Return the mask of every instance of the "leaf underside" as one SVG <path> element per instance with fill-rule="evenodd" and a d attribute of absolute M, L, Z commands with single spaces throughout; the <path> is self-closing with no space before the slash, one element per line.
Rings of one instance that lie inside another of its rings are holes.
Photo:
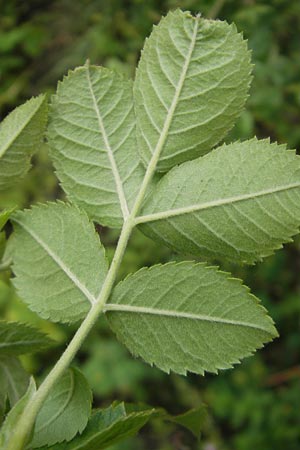
<path fill-rule="evenodd" d="M 270 144 L 268 140 L 252 139 L 248 141 L 224 145 L 205 156 L 178 166 L 165 175 L 146 202 L 142 212 L 141 222 L 146 222 L 139 228 L 148 236 L 163 243 L 177 251 L 210 258 L 225 258 L 238 262 L 250 264 L 267 256 L 282 247 L 282 243 L 290 241 L 292 236 L 298 233 L 300 221 L 300 159 L 294 151 L 288 150 L 282 145 Z"/>
<path fill-rule="evenodd" d="M 251 79 L 250 53 L 247 49 L 247 43 L 237 31 L 235 26 L 222 21 L 211 21 L 198 16 L 194 17 L 188 12 L 177 10 L 163 18 L 146 41 L 138 67 L 134 88 L 134 96 L 137 121 L 137 136 L 138 148 L 143 162 L 147 168 L 153 154 L 159 150 L 158 170 L 166 171 L 177 164 L 197 157 L 206 153 L 222 139 L 232 127 L 244 107 Z"/>
<path fill-rule="evenodd" d="M 212 21 L 177 10 L 168 14 L 154 29 L 143 50 L 134 83 L 107 69 L 87 64 L 70 72 L 59 85 L 52 102 L 48 138 L 57 175 L 72 205 L 59 202 L 35 206 L 30 210 L 12 214 L 15 232 L 11 240 L 14 261 L 15 285 L 24 301 L 43 318 L 68 323 L 84 318 L 98 300 L 108 269 L 105 253 L 91 220 L 116 229 L 129 217 L 146 171 L 168 172 L 158 183 L 146 192 L 147 196 L 136 223 L 145 234 L 177 251 L 210 258 L 224 258 L 243 263 L 252 263 L 270 254 L 297 233 L 300 221 L 300 173 L 299 156 L 279 145 L 255 139 L 222 146 L 205 155 L 226 136 L 244 107 L 251 79 L 251 64 L 246 42 L 233 26 L 221 21 Z M 240 281 L 214 267 L 185 261 L 145 268 L 116 285 L 104 311 L 113 330 L 131 352 L 166 372 L 203 374 L 229 368 L 277 336 L 274 324 L 258 301 Z M 69 369 L 54 387 L 38 415 L 30 448 L 46 446 L 48 450 L 99 450 L 135 434 L 153 415 L 153 409 L 128 414 L 122 404 L 94 412 L 90 420 L 92 394 L 83 375 L 77 369 Z M 31 156 L 43 138 L 47 109 L 45 98 L 41 96 L 28 102 L 10 115 L 0 127 L 0 190 L 12 184 L 29 169 Z M 19 399 L 28 380 L 13 356 L 0 356 L 0 380 L 7 393 L 0 392 L 0 414 L 8 398 L 12 406 Z M 0 346 L 0 353 L 17 354 L 44 346 L 42 337 L 21 330 L 18 324 L 14 330 L 0 328 L 4 338 Z M 195 434 L 199 434 L 198 411 L 171 420 L 189 427 Z M 14 395 L 13 390 L 19 376 L 21 380 Z M 13 366 L 17 376 L 10 379 Z"/>
<path fill-rule="evenodd" d="M 143 427 L 152 416 L 155 410 L 148 410 L 127 414 L 123 404 L 117 404 L 103 410 L 95 411 L 90 420 L 86 428 L 81 435 L 77 435 L 71 442 L 58 444 L 52 447 L 44 447 L 43 450 L 101 450 L 106 448 L 136 434 L 141 427 Z"/>
<path fill-rule="evenodd" d="M 50 117 L 50 123 L 48 135 L 50 145 L 52 149 L 51 153 L 57 173 L 63 188 L 71 200 L 84 208 L 92 219 L 104 225 L 115 227 L 120 227 L 128 214 L 137 194 L 144 173 L 136 153 L 135 122 L 132 93 L 132 81 L 126 79 L 110 70 L 100 67 L 86 65 L 73 70 L 58 86 L 57 93 L 53 99 Z"/>
<path fill-rule="evenodd" d="M 67 440 L 71 440 L 78 432 L 81 433 L 86 427 L 91 411 L 92 394 L 88 384 L 81 372 L 74 368 L 70 368 L 54 386 L 39 412 L 37 417 L 32 441 L 29 445 L 33 448 L 39 447 L 45 445 L 52 445 Z"/>
<path fill-rule="evenodd" d="M 93 225 L 83 211 L 79 211 L 77 207 L 59 202 L 36 206 L 30 210 L 15 213 L 12 218 L 15 230 L 12 243 L 13 249 L 13 270 L 16 276 L 14 283 L 21 297 L 28 305 L 32 309 L 42 317 L 53 321 L 74 322 L 84 317 L 95 302 L 100 291 L 107 272 L 107 263 L 103 247 Z"/>
<path fill-rule="evenodd" d="M 10 113 L 3 121 L 0 125 L 0 191 L 9 188 L 19 181 L 26 173 L 30 167 L 30 161 L 31 157 L 41 144 L 45 130 L 47 119 L 47 103 L 45 95 L 41 95 L 31 99 Z"/>
<path fill-rule="evenodd" d="M 184 375 L 187 371 L 202 374 L 206 371 L 215 373 L 219 369 L 230 368 L 242 358 L 249 355 L 276 336 L 276 331 L 264 308 L 259 305 L 258 301 L 238 279 L 229 278 L 228 274 L 218 271 L 216 268 L 190 262 L 155 266 L 149 269 L 143 269 L 119 283 L 113 292 L 110 303 L 106 305 L 106 313 L 110 324 L 120 341 L 124 343 L 133 354 L 140 356 L 146 361 L 167 372 L 171 370 Z"/>

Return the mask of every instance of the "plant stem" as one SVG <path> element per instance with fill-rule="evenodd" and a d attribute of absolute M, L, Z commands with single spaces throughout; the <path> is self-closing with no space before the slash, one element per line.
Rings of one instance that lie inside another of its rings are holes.
<path fill-rule="evenodd" d="M 107 275 L 97 300 L 78 329 L 65 351 L 38 389 L 25 408 L 23 413 L 14 431 L 14 435 L 10 439 L 5 450 L 23 450 L 27 442 L 30 432 L 33 427 L 38 413 L 43 403 L 54 385 L 68 367 L 101 313 L 102 313 L 113 288 L 117 273 L 119 268 L 132 231 L 136 224 L 135 220 L 140 210 L 148 188 L 154 175 L 158 161 L 165 143 L 174 112 L 175 111 L 195 42 L 198 25 L 198 20 L 195 25 L 192 44 L 189 50 L 175 94 L 169 111 L 166 118 L 162 133 L 158 141 L 148 166 L 140 189 L 130 214 L 125 220 L 120 235 L 117 247 Z"/>
<path fill-rule="evenodd" d="M 146 172 L 138 195 L 134 204 L 130 215 L 125 221 L 122 228 L 114 256 L 99 296 L 80 326 L 64 352 L 53 368 L 38 389 L 26 407 L 14 431 L 13 435 L 10 439 L 5 450 L 23 450 L 27 442 L 30 432 L 33 427 L 38 413 L 43 403 L 54 385 L 68 367 L 101 313 L 111 293 L 116 277 L 119 268 L 132 231 L 135 226 L 135 218 L 139 212 L 147 190 L 155 172 L 158 159 L 162 148 L 162 144 L 157 146 L 157 148 L 152 157 Z"/>
<path fill-rule="evenodd" d="M 15 429 L 13 434 L 8 443 L 6 450 L 22 450 L 26 444 L 27 438 L 34 424 L 37 415 L 42 405 L 53 386 L 70 364 L 86 337 L 98 318 L 103 309 L 106 302 L 109 297 L 113 287 L 119 267 L 121 262 L 131 233 L 134 225 L 133 220 L 129 218 L 124 223 L 115 253 L 107 275 L 97 301 L 92 307 L 70 342 L 68 346 L 56 364 L 42 383 L 26 407 Z"/>

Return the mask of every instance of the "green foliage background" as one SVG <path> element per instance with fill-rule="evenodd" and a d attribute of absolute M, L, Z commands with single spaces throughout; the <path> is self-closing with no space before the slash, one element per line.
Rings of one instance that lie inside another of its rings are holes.
<path fill-rule="evenodd" d="M 57 81 L 70 69 L 85 62 L 88 57 L 93 63 L 115 68 L 132 76 L 145 37 L 149 34 L 154 23 L 171 8 L 177 7 L 235 22 L 239 30 L 243 30 L 253 52 L 254 80 L 246 110 L 229 138 L 244 139 L 256 134 L 259 138 L 271 136 L 272 141 L 287 142 L 290 148 L 300 148 L 300 0 L 213 0 L 108 0 L 28 0 L 0 0 L 0 119 L 30 96 L 45 92 L 54 93 Z M 138 360 L 133 360 L 122 346 L 114 338 L 103 320 L 93 330 L 77 358 L 77 364 L 86 375 L 94 391 L 96 405 L 103 406 L 115 399 L 143 402 L 164 407 L 170 412 L 179 413 L 204 401 L 209 406 L 209 417 L 205 424 L 200 444 L 180 428 L 154 421 L 139 437 L 113 449 L 148 449 L 261 450 L 300 450 L 300 241 L 298 237 L 295 242 L 257 266 L 248 268 L 227 266 L 235 275 L 242 278 L 262 300 L 276 322 L 280 335 L 278 339 L 231 371 L 223 372 L 218 376 L 168 376 Z M 32 322 L 58 341 L 58 345 L 48 353 L 22 359 L 24 366 L 38 377 L 56 361 L 75 328 L 47 323 L 30 312 L 16 296 L 8 282 L 9 272 L 4 272 L 0 278 L 0 311 L 3 318 Z M 17 204 L 23 207 L 36 202 L 63 196 L 52 170 L 45 146 L 35 158 L 33 169 L 17 188 L 1 195 L 0 208 Z M 136 231 L 133 237 L 121 269 L 120 278 L 143 266 L 178 258 L 167 249 L 155 244 Z M 116 232 L 101 228 L 101 236 L 111 255 L 116 239 Z"/>

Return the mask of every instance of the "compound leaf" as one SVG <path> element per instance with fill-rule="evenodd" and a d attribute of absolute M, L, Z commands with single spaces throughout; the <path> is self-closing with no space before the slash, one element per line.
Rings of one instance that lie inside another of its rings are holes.
<path fill-rule="evenodd" d="M 45 445 L 52 445 L 59 442 L 71 440 L 78 432 L 81 433 L 85 428 L 91 413 L 92 394 L 88 384 L 81 372 L 77 369 L 71 367 L 54 386 L 38 414 L 35 427 L 32 441 L 30 445 L 34 448 Z"/>
<path fill-rule="evenodd" d="M 104 225 L 115 227 L 120 227 L 124 219 L 128 214 L 139 188 L 144 171 L 140 165 L 136 148 L 135 127 L 135 117 L 133 108 L 132 89 L 132 82 L 113 72 L 102 67 L 91 66 L 87 65 L 73 70 L 58 86 L 57 93 L 53 100 L 50 118 L 49 141 L 52 148 L 52 155 L 59 179 L 69 198 L 87 211 L 91 218 Z"/>
<path fill-rule="evenodd" d="M 96 410 L 93 414 L 86 428 L 81 435 L 76 436 L 71 442 L 59 444 L 52 447 L 47 447 L 47 450 L 100 450 L 110 447 L 110 446 L 136 434 L 140 428 L 144 426 L 153 415 L 156 410 L 150 409 L 131 413 L 127 413 L 124 404 L 119 404 L 117 405 L 113 405 L 108 408 L 100 410 Z"/>
<path fill-rule="evenodd" d="M 232 127 L 243 108 L 247 95 L 251 78 L 250 56 L 246 43 L 233 25 L 229 25 L 225 22 L 208 20 L 199 16 L 193 17 L 190 13 L 178 10 L 169 13 L 155 28 L 146 42 L 138 67 L 134 88 L 134 94 L 137 122 L 137 135 L 138 147 L 143 163 L 147 167 L 154 153 L 159 159 L 157 169 L 165 172 L 178 163 L 195 158 L 206 153 L 222 139 Z"/>
<path fill-rule="evenodd" d="M 167 372 L 171 370 L 184 375 L 187 371 L 202 374 L 206 371 L 215 372 L 219 369 L 230 368 L 242 358 L 249 355 L 276 336 L 276 331 L 264 308 L 259 305 L 257 300 L 239 280 L 230 278 L 228 274 L 218 271 L 216 268 L 190 262 L 174 263 L 142 269 L 118 284 L 113 293 L 110 303 L 106 305 L 107 317 L 112 328 L 120 339 L 134 355 L 140 356 L 146 361 Z"/>
<path fill-rule="evenodd" d="M 252 140 L 225 145 L 205 156 L 191 162 L 187 162 L 173 169 L 163 177 L 146 202 L 143 211 L 144 216 L 137 220 L 144 225 L 140 228 L 145 234 L 164 243 L 177 251 L 213 258 L 223 257 L 235 261 L 250 264 L 271 254 L 285 242 L 289 242 L 292 236 L 298 233 L 300 222 L 300 159 L 294 151 L 288 150 L 282 145 L 270 144 L 268 140 Z"/>
<path fill-rule="evenodd" d="M 15 213 L 12 217 L 15 230 L 12 243 L 13 251 L 13 270 L 16 276 L 14 282 L 22 299 L 27 303 L 29 307 L 42 317 L 53 321 L 74 322 L 84 317 L 95 302 L 100 291 L 107 272 L 107 263 L 104 250 L 92 224 L 85 213 L 70 205 L 59 202 L 36 206 L 30 210 Z"/>
<path fill-rule="evenodd" d="M 0 321 L 0 355 L 6 354 L 7 355 L 19 355 L 27 353 L 31 353 L 48 347 L 52 345 L 53 341 L 40 331 L 25 324 L 17 322 L 8 322 Z"/>
<path fill-rule="evenodd" d="M 0 125 L 0 190 L 7 189 L 19 181 L 26 173 L 30 167 L 30 160 L 32 155 L 38 148 L 42 141 L 47 121 L 47 101 L 45 95 L 41 95 L 31 99 L 11 112 L 3 121 Z"/>

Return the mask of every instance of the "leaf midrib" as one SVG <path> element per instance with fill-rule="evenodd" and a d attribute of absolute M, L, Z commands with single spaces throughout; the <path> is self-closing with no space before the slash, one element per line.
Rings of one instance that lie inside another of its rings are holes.
<path fill-rule="evenodd" d="M 122 181 L 119 172 L 112 149 L 110 145 L 109 141 L 102 118 L 97 102 L 93 89 L 90 74 L 89 66 L 86 67 L 87 79 L 89 88 L 91 95 L 94 108 L 96 114 L 100 132 L 103 138 L 105 146 L 107 150 L 107 154 L 109 159 L 113 175 L 122 213 L 124 220 L 129 216 L 129 210 L 127 202 L 125 195 Z"/>
<path fill-rule="evenodd" d="M 175 91 L 173 99 L 165 120 L 164 125 L 159 138 L 156 146 L 153 152 L 152 160 L 149 165 L 152 165 L 154 161 L 155 165 L 156 165 L 162 153 L 174 115 L 179 99 L 186 77 L 187 72 L 190 64 L 193 52 L 195 47 L 200 17 L 197 16 L 194 20 L 195 22 L 192 39 L 180 77 L 177 85 Z"/>
<path fill-rule="evenodd" d="M 136 224 L 140 224 L 155 221 L 166 219 L 186 214 L 217 207 L 220 206 L 224 206 L 252 199 L 282 192 L 293 189 L 300 188 L 300 182 L 287 185 L 279 186 L 275 188 L 271 188 L 248 194 L 239 195 L 211 201 L 207 202 L 190 205 L 186 207 L 176 208 L 164 211 L 151 214 L 147 214 L 136 218 Z"/>
<path fill-rule="evenodd" d="M 228 319 L 220 317 L 205 315 L 173 310 L 160 309 L 156 308 L 136 306 L 120 304 L 107 303 L 104 308 L 104 312 L 119 312 L 143 314 L 147 314 L 161 316 L 165 316 L 177 319 L 187 319 L 203 321 L 228 325 L 242 326 L 246 327 L 260 330 L 265 332 L 271 335 L 270 331 L 262 326 L 257 325 L 250 322 L 245 322 L 232 319 Z"/>

